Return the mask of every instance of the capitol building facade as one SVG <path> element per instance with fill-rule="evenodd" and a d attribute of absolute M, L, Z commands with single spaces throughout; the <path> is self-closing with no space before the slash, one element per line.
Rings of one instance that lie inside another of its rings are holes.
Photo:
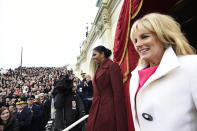
<path fill-rule="evenodd" d="M 94 21 L 88 34 L 86 38 L 83 42 L 81 47 L 81 51 L 80 55 L 77 59 L 77 62 L 74 69 L 76 76 L 80 76 L 81 73 L 86 73 L 92 76 L 93 76 L 96 69 L 96 65 L 94 61 L 90 58 L 92 58 L 92 54 L 93 48 L 99 45 L 103 45 L 113 51 L 114 39 L 116 28 L 117 23 L 122 5 L 124 1 L 122 0 L 97 0 L 97 5 L 99 8 L 94 20 Z M 111 58 L 113 55 L 112 53 L 112 55 Z"/>

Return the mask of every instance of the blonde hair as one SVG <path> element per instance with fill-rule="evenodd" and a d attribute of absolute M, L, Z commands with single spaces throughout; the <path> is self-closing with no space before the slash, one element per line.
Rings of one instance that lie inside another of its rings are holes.
<path fill-rule="evenodd" d="M 131 39 L 134 44 L 134 35 L 137 31 L 138 30 L 145 30 L 150 31 L 150 32 L 155 34 L 158 38 L 164 45 L 164 48 L 166 48 L 170 46 L 172 46 L 173 49 L 177 56 L 182 55 L 195 54 L 195 50 L 188 42 L 188 41 L 181 31 L 180 26 L 181 25 L 177 22 L 170 16 L 158 13 L 152 13 L 148 14 L 134 22 L 134 23 L 131 29 L 130 36 Z M 145 64 L 146 62 L 141 59 L 139 59 L 139 61 L 138 65 L 141 64 Z"/>
<path fill-rule="evenodd" d="M 88 77 L 91 81 L 91 76 L 87 74 L 85 77 L 87 79 Z"/>

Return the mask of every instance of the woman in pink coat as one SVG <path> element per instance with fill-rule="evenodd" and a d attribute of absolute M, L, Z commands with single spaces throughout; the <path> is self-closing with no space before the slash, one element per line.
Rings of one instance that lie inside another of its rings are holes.
<path fill-rule="evenodd" d="M 127 131 L 128 129 L 126 112 L 123 89 L 124 89 L 123 84 L 121 73 L 120 66 L 108 58 L 111 56 L 111 51 L 103 46 L 98 46 L 93 49 L 93 59 L 98 65 L 98 67 L 94 76 L 93 81 L 93 85 L 94 91 L 93 100 L 89 115 L 88 122 L 86 127 L 86 131 Z"/>

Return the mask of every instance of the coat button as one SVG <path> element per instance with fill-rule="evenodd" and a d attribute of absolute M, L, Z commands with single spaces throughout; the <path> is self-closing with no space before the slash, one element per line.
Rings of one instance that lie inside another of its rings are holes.
<path fill-rule="evenodd" d="M 143 118 L 149 121 L 153 121 L 153 117 L 150 115 L 146 113 L 142 113 Z"/>

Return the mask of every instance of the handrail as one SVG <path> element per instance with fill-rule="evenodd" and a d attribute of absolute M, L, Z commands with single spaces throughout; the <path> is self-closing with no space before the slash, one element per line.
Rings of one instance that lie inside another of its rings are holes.
<path fill-rule="evenodd" d="M 88 118 L 89 115 L 86 115 L 84 116 L 69 126 L 62 131 L 68 131 L 83 121 L 87 118 Z"/>

